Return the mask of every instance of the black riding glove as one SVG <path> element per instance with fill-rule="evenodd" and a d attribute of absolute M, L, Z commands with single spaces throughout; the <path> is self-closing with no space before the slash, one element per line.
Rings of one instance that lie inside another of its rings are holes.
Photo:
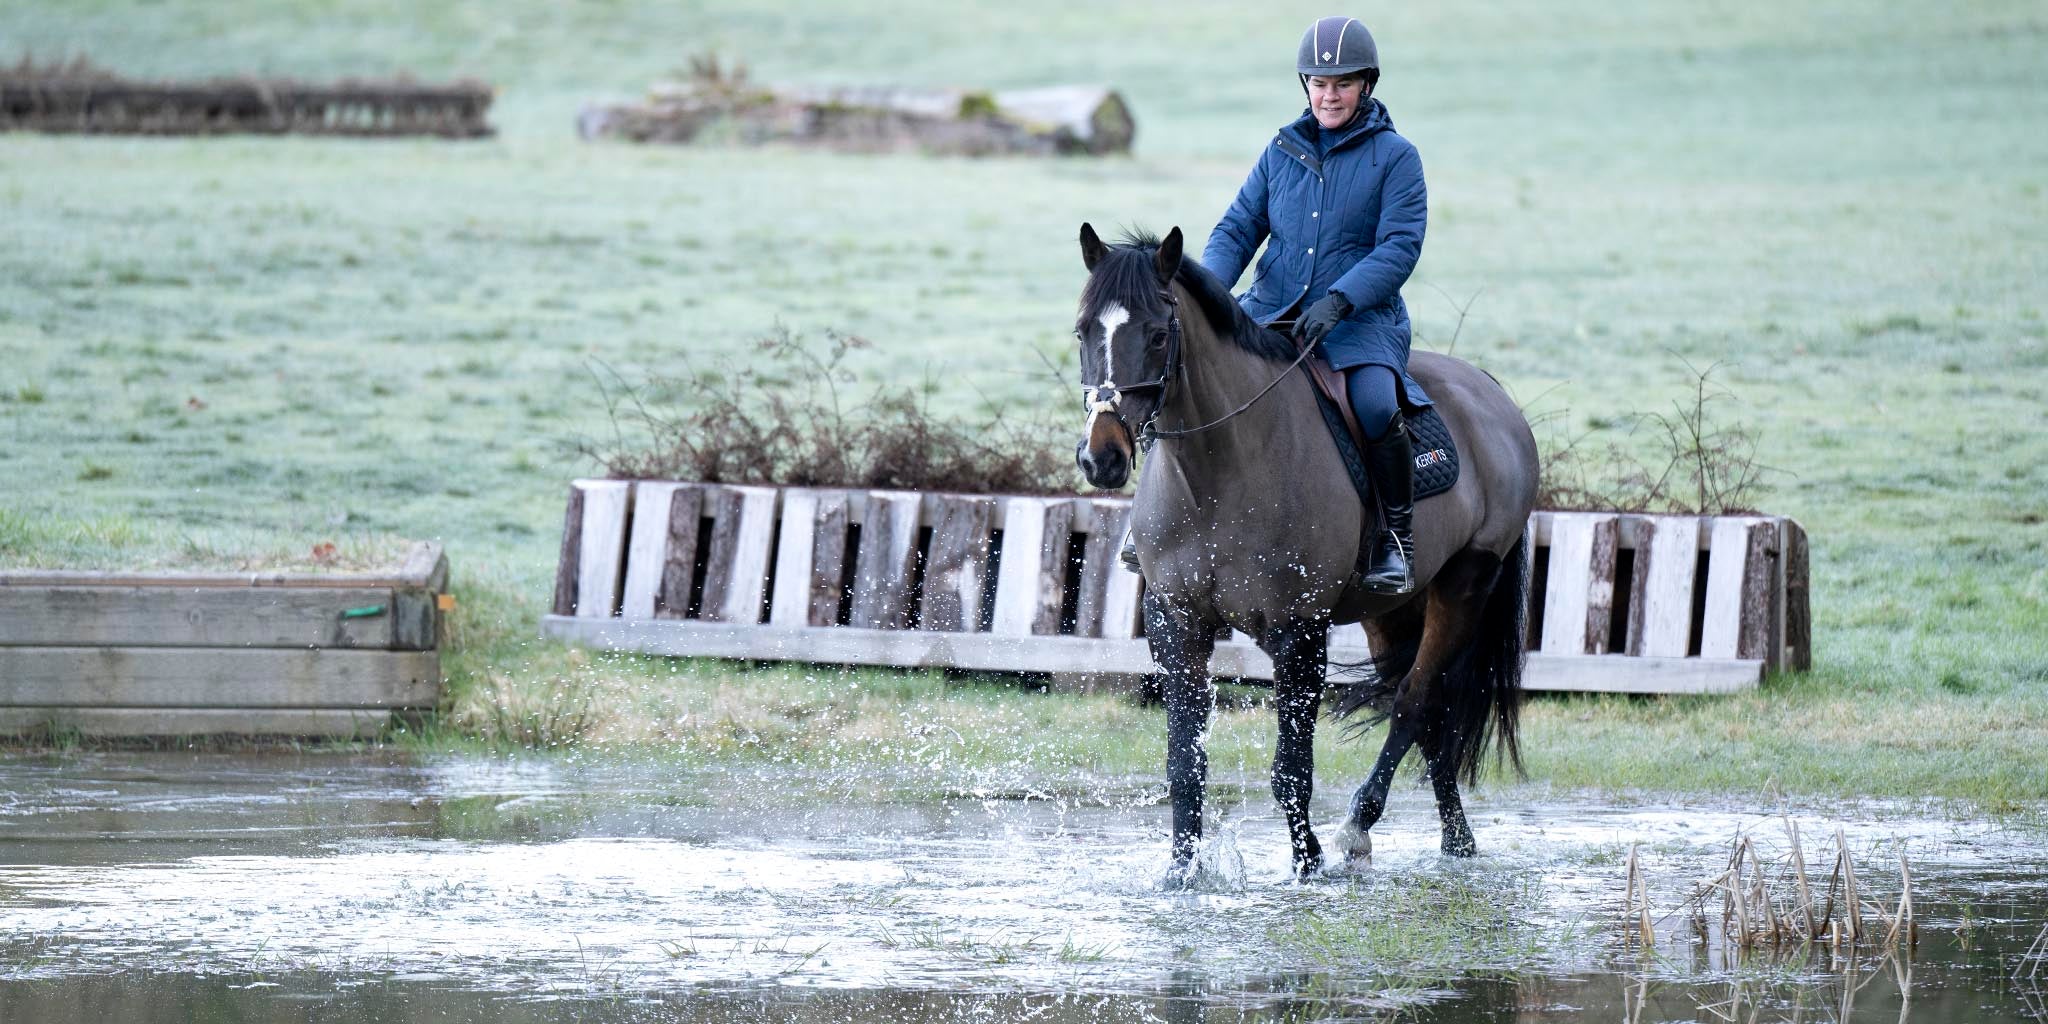
<path fill-rule="evenodd" d="M 1316 302 L 1307 307 L 1296 322 L 1296 333 L 1309 345 L 1316 344 L 1353 310 L 1350 301 L 1340 293 L 1332 291 Z"/>

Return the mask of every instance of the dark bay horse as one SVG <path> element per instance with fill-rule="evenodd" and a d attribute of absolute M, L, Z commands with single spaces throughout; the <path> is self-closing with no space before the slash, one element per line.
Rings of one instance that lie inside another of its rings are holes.
<path fill-rule="evenodd" d="M 1477 849 L 1460 801 L 1458 781 L 1475 779 L 1492 732 L 1500 753 L 1520 767 L 1516 739 L 1528 580 L 1526 528 L 1538 485 L 1538 456 L 1529 424 L 1497 380 L 1462 360 L 1416 352 L 1408 369 L 1438 405 L 1460 452 L 1462 470 L 1454 488 L 1417 503 L 1412 595 L 1368 596 L 1349 588 L 1367 514 L 1350 482 L 1290 339 L 1251 320 L 1216 277 L 1183 256 L 1181 231 L 1108 246 L 1084 223 L 1079 240 L 1089 270 L 1076 329 L 1090 417 L 1076 458 L 1094 487 L 1121 488 L 1136 460 L 1138 439 L 1155 436 L 1134 501 L 1133 536 L 1146 581 L 1145 624 L 1167 709 L 1173 862 L 1184 879 L 1202 832 L 1205 738 L 1213 697 L 1208 664 L 1219 631 L 1231 627 L 1250 636 L 1273 659 L 1279 726 L 1271 787 L 1288 823 L 1295 872 L 1305 876 L 1323 867 L 1323 851 L 1310 825 L 1314 730 L 1325 687 L 1327 632 L 1332 624 L 1363 621 L 1373 653 L 1370 676 L 1339 700 L 1339 717 L 1367 710 L 1391 723 L 1382 751 L 1333 841 L 1346 864 L 1370 858 L 1369 830 L 1380 818 L 1395 770 L 1412 745 L 1421 747 L 1441 819 L 1443 853 L 1470 857 Z"/>

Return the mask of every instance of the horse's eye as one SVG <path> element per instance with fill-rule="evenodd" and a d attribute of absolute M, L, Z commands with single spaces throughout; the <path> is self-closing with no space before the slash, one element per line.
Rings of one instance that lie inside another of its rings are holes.
<path fill-rule="evenodd" d="M 1168 339 L 1168 332 L 1162 329 L 1153 333 L 1150 339 L 1150 344 L 1153 349 L 1161 349 L 1166 346 Z"/>

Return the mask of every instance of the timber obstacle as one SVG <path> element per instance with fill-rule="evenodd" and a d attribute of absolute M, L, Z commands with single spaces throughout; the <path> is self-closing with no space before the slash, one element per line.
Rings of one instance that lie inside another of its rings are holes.
<path fill-rule="evenodd" d="M 579 479 L 570 492 L 553 606 L 542 627 L 551 636 L 610 650 L 741 659 L 1133 677 L 1154 671 L 1142 630 L 1142 579 L 1116 563 L 1130 511 L 1129 499 L 1009 497 Z M 1810 663 L 1806 536 L 1793 519 L 1757 516 L 1651 516 L 1541 511 L 1532 516 L 1533 553 L 1527 689 L 1706 694 L 1755 688 L 1766 670 L 1804 670 Z M 1270 681 L 1272 662 L 1245 637 L 1234 635 L 1218 645 L 1211 666 L 1216 676 Z M 1357 662 L 1368 655 L 1364 630 L 1354 624 L 1333 630 L 1330 659 Z"/>
<path fill-rule="evenodd" d="M 346 79 L 326 85 L 278 78 L 230 77 L 184 82 L 125 79 L 82 62 L 39 68 L 26 61 L 12 68 L 0 67 L 0 131 L 141 135 L 294 134 L 367 137 L 432 136 L 459 139 L 481 138 L 494 134 L 486 118 L 495 92 L 482 82 L 423 83 L 406 78 L 372 80 Z"/>
<path fill-rule="evenodd" d="M 438 545 L 418 543 L 395 571 L 382 573 L 116 573 L 68 571 L 0 571 L 0 736 L 84 735 L 98 737 L 226 735 L 361 738 L 384 732 L 397 712 L 433 708 L 440 697 L 439 624 L 446 606 L 447 562 Z"/>

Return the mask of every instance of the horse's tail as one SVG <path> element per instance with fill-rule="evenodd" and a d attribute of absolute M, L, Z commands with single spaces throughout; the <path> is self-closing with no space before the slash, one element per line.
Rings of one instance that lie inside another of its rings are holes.
<path fill-rule="evenodd" d="M 1473 784 L 1487 753 L 1489 731 L 1496 742 L 1498 759 L 1511 765 L 1518 775 L 1525 774 L 1519 749 L 1518 726 L 1523 697 L 1522 678 L 1525 661 L 1529 578 L 1529 536 L 1527 530 L 1507 555 L 1485 603 L 1472 644 L 1452 662 L 1440 684 L 1447 688 L 1446 719 L 1458 777 Z"/>
<path fill-rule="evenodd" d="M 1517 729 L 1521 707 L 1529 579 L 1528 536 L 1526 530 L 1500 567 L 1475 625 L 1473 642 L 1454 658 L 1435 685 L 1444 702 L 1442 708 L 1457 775 L 1469 783 L 1474 782 L 1487 752 L 1489 733 L 1496 744 L 1499 757 L 1523 773 Z M 1397 688 L 1415 662 L 1422 631 L 1416 628 L 1399 644 L 1360 663 L 1330 663 L 1332 671 L 1360 678 L 1339 695 L 1333 717 L 1344 720 L 1364 710 L 1371 714 L 1347 723 L 1346 736 L 1355 736 L 1384 722 L 1390 714 Z"/>

